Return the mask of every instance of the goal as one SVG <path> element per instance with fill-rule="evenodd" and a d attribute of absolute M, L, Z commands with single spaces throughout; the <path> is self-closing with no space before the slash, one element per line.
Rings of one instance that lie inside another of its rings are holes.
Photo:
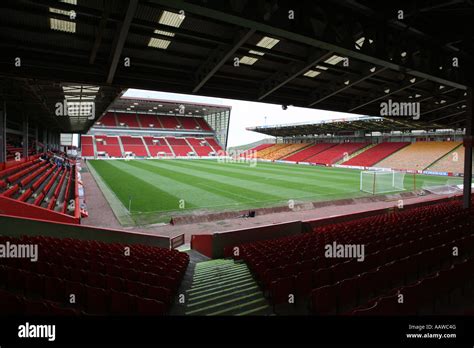
<path fill-rule="evenodd" d="M 400 191 L 404 190 L 404 181 L 405 173 L 401 172 L 391 171 L 362 171 L 360 175 L 360 191 L 367 192 L 373 194 L 377 194 L 391 192 Z"/>

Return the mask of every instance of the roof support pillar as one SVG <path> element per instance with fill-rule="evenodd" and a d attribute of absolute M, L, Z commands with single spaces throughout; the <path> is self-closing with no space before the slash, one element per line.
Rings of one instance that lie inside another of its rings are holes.
<path fill-rule="evenodd" d="M 472 88 L 468 88 L 467 93 L 467 101 L 466 124 L 466 130 L 464 140 L 465 155 L 464 164 L 463 201 L 463 207 L 468 210 L 471 206 L 471 200 L 472 171 L 472 162 L 473 134 L 473 130 L 472 125 L 474 116 L 473 113 L 473 101 Z"/>

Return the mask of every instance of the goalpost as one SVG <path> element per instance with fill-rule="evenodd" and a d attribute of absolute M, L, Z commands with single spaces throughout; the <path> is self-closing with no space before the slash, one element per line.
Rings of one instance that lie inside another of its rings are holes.
<path fill-rule="evenodd" d="M 373 194 L 387 193 L 390 192 L 400 191 L 404 190 L 404 180 L 405 174 L 404 172 L 388 171 L 362 171 L 360 175 L 360 191 L 367 192 Z"/>

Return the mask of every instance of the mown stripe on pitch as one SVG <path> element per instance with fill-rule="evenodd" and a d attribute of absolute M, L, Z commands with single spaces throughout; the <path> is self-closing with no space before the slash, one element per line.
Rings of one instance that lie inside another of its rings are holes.
<path fill-rule="evenodd" d="M 281 173 L 281 175 L 288 175 L 288 173 L 303 178 L 308 178 L 312 177 L 317 178 L 327 177 L 332 179 L 336 177 L 338 181 L 345 182 L 350 179 L 352 179 L 358 183 L 361 172 L 353 169 L 345 169 L 342 171 L 338 168 L 332 168 L 312 166 L 307 166 L 303 167 L 296 165 L 289 165 L 283 166 L 277 163 L 272 163 L 258 162 L 257 166 L 251 167 L 241 163 L 225 163 L 231 167 L 242 169 L 249 169 L 264 173 L 275 174 Z M 204 163 L 207 161 L 203 160 L 202 161 L 198 161 L 198 163 Z M 343 177 L 345 176 L 349 176 L 353 178 Z"/>
<path fill-rule="evenodd" d="M 232 169 L 222 170 L 217 168 L 196 163 L 180 161 L 180 162 L 167 163 L 174 168 L 181 168 L 187 172 L 200 176 L 204 175 L 208 178 L 223 183 L 227 183 L 233 186 L 239 187 L 244 187 L 260 193 L 260 197 L 268 192 L 273 192 L 278 193 L 279 200 L 283 200 L 292 197 L 307 196 L 309 191 L 315 195 L 319 195 L 311 190 L 296 182 L 285 180 L 281 180 L 244 173 L 239 173 Z"/>
<path fill-rule="evenodd" d="M 150 184 L 166 192 L 172 192 L 174 196 L 179 197 L 167 208 L 169 209 L 178 210 L 180 200 L 184 200 L 186 209 L 191 208 L 201 208 L 208 202 L 212 203 L 213 206 L 219 205 L 234 204 L 235 202 L 230 198 L 220 195 L 215 194 L 196 186 L 193 182 L 179 177 L 179 173 L 166 173 L 150 170 L 150 166 L 146 166 L 142 163 L 137 161 L 130 161 L 125 164 L 130 167 L 131 174 L 141 178 L 148 178 Z"/>
<path fill-rule="evenodd" d="M 129 206 L 129 196 L 132 196 L 132 213 L 134 210 L 145 211 L 154 211 L 162 208 L 166 208 L 172 202 L 178 202 L 179 198 L 160 189 L 141 178 L 125 170 L 118 165 L 111 163 L 119 161 L 101 161 L 93 164 L 95 169 L 98 171 L 102 178 L 115 193 L 125 207 Z M 193 204 L 189 206 L 195 207 Z"/>
<path fill-rule="evenodd" d="M 161 170 L 160 175 L 164 172 L 171 176 L 175 175 L 174 180 L 181 181 L 184 183 L 193 182 L 193 185 L 202 188 L 219 195 L 223 195 L 225 197 L 234 198 L 236 202 L 259 203 L 263 200 L 280 200 L 280 197 L 244 188 L 244 187 L 205 178 L 201 175 L 183 174 L 183 167 L 178 172 L 175 167 L 164 164 L 157 164 L 156 161 L 149 163 L 143 164 L 135 164 L 138 166 L 144 166 L 143 168 L 153 172 L 157 169 Z M 179 179 L 176 177 L 179 173 Z"/>
<path fill-rule="evenodd" d="M 285 172 L 285 175 L 281 174 L 276 174 L 271 171 L 265 171 L 266 177 L 247 172 L 255 168 L 242 169 L 235 169 L 225 168 L 225 164 L 218 167 L 217 165 L 208 165 L 200 163 L 184 163 L 185 161 L 172 163 L 175 165 L 192 168 L 207 173 L 212 172 L 225 177 L 230 176 L 238 180 L 243 180 L 244 176 L 250 183 L 260 183 L 262 187 L 268 185 L 278 187 L 278 192 L 282 192 L 284 198 L 294 197 L 295 198 L 299 197 L 302 192 L 304 196 L 308 196 L 308 192 L 313 193 L 310 195 L 321 195 L 330 187 L 336 194 L 348 191 L 342 187 L 345 184 L 339 184 L 335 187 L 335 181 L 343 181 L 347 182 L 347 180 L 340 180 L 333 176 L 330 182 L 323 185 L 319 184 L 315 184 L 315 180 L 307 177 L 303 178 L 296 177 L 290 172 Z M 352 187 L 356 183 L 347 183 L 346 185 Z M 290 190 L 286 190 L 283 188 L 290 188 Z M 357 181 L 357 191 L 359 184 Z M 295 179 L 289 179 L 293 177 Z M 235 171 L 237 170 L 241 173 Z M 319 180 L 319 182 L 324 182 Z"/>

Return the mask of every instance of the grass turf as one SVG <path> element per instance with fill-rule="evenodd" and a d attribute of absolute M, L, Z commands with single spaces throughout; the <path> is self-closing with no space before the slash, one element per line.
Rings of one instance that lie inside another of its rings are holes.
<path fill-rule="evenodd" d="M 349 169 L 259 162 L 256 166 L 251 166 L 247 163 L 222 163 L 215 160 L 89 160 L 95 169 L 128 211 L 130 204 L 130 215 L 137 225 L 168 221 L 172 215 L 201 211 L 217 211 L 246 209 L 287 204 L 291 200 L 295 202 L 330 200 L 369 195 L 359 191 L 360 170 Z M 447 183 L 447 177 L 416 175 L 416 185 L 419 189 L 425 182 L 431 185 Z M 405 189 L 413 190 L 413 175 L 407 174 L 405 178 Z"/>

